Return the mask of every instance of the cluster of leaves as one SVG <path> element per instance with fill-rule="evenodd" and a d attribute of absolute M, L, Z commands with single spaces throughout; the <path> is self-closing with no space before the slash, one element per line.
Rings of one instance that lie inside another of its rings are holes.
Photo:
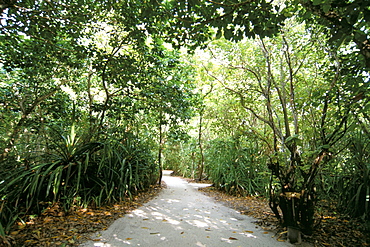
<path fill-rule="evenodd" d="M 157 1 L 112 2 L 108 0 L 99 2 L 81 1 L 74 3 L 67 2 L 9 1 L 1 5 L 2 18 L 0 39 L 1 83 L 0 105 L 1 117 L 0 132 L 1 144 L 0 163 L 2 170 L 0 179 L 1 213 L 0 235 L 4 236 L 14 221 L 26 214 L 39 213 L 50 204 L 57 203 L 66 211 L 77 206 L 98 205 L 119 201 L 149 187 L 158 177 L 158 168 L 153 154 L 159 149 L 156 140 L 158 122 L 162 125 L 174 125 L 191 118 L 192 92 L 191 70 L 179 60 L 179 52 L 165 48 L 160 38 L 163 15 L 157 15 Z"/>
<path fill-rule="evenodd" d="M 280 6 L 274 6 L 271 2 L 261 1 L 234 1 L 236 2 L 224 1 L 214 2 L 194 0 L 188 0 L 184 1 L 169 1 L 166 13 L 172 16 L 166 27 L 170 30 L 170 39 L 176 39 L 178 45 L 182 45 L 186 44 L 192 47 L 203 46 L 203 43 L 209 39 L 209 37 L 214 35 L 218 38 L 223 36 L 227 39 L 238 41 L 246 37 L 254 37 L 257 35 L 266 36 L 270 36 L 276 33 L 279 29 L 280 25 L 285 17 L 278 11 Z M 177 29 L 181 26 L 180 30 Z M 211 26 L 213 29 L 208 28 Z"/>
<path fill-rule="evenodd" d="M 339 47 L 343 44 L 349 44 L 354 43 L 357 47 L 356 54 L 362 54 L 357 58 L 362 61 L 362 65 L 367 71 L 370 67 L 370 56 L 369 35 L 368 31 L 370 27 L 369 22 L 370 11 L 368 2 L 360 1 L 344 1 L 322 0 L 315 0 L 311 1 L 300 1 L 300 5 L 293 6 L 289 6 L 288 10 L 291 10 L 295 8 L 299 8 L 298 15 L 310 25 L 317 23 L 325 28 L 325 32 L 329 33 L 331 37 L 330 40 L 334 47 Z"/>
<path fill-rule="evenodd" d="M 354 139 L 350 137 L 361 127 L 361 133 L 367 133 L 368 81 L 368 74 L 363 70 L 364 62 L 353 53 L 352 46 L 345 46 L 339 51 L 327 45 L 327 39 L 320 34 L 322 29 L 305 30 L 303 25 L 298 23 L 293 18 L 286 22 L 282 34 L 275 37 L 253 40 L 246 39 L 239 43 L 217 40 L 210 44 L 210 53 L 200 60 L 205 71 L 216 85 L 214 103 L 209 101 L 205 111 L 213 131 L 214 141 L 221 137 L 223 141 L 210 143 L 205 152 L 211 151 L 207 163 L 207 174 L 219 188 L 232 193 L 239 190 L 248 190 L 238 188 L 254 174 L 253 166 L 268 164 L 272 177 L 270 185 L 266 173 L 264 178 L 258 174 L 263 189 L 267 187 L 271 190 L 270 201 L 274 212 L 284 225 L 300 226 L 307 233 L 311 233 L 317 196 L 333 199 L 340 203 L 353 205 L 351 215 L 367 217 L 368 182 L 365 163 L 356 157 L 366 156 L 366 139 Z M 241 149 L 234 145 L 220 145 L 220 143 L 230 144 L 230 136 L 234 136 L 238 129 L 243 129 L 242 135 L 250 140 L 241 144 L 245 150 L 250 149 L 253 154 L 261 153 L 264 158 L 260 161 L 248 160 L 249 154 L 240 152 Z M 320 179 L 328 181 L 330 189 L 319 190 Z M 336 191 L 337 182 L 342 182 L 341 191 Z M 225 95 L 240 102 L 233 104 Z M 253 147 L 258 143 L 258 151 Z M 333 176 L 339 180 L 330 180 Z M 248 168 L 248 161 L 253 164 Z M 224 91 L 216 87 L 224 87 Z"/>
<path fill-rule="evenodd" d="M 163 152 L 164 160 L 163 167 L 166 169 L 173 170 L 175 174 L 194 179 L 197 175 L 198 168 L 199 162 L 199 151 L 193 139 L 187 141 L 181 140 L 168 140 L 164 148 Z"/>
<path fill-rule="evenodd" d="M 16 218 L 29 214 L 40 214 L 49 204 L 58 202 L 65 212 L 74 207 L 93 205 L 99 206 L 106 203 L 121 201 L 147 188 L 156 182 L 154 159 L 149 149 L 133 135 L 128 133 L 119 140 L 115 141 L 111 139 L 104 142 L 85 142 L 82 134 L 75 131 L 74 125 L 67 134 L 58 130 L 52 130 L 46 134 L 47 139 L 46 146 L 40 148 L 27 158 L 28 165 L 15 167 L 2 172 L 1 177 L 3 181 L 0 188 L 3 202 L 1 218 L 1 223 L 7 231 Z"/>
<path fill-rule="evenodd" d="M 228 139 L 217 139 L 210 142 L 205 154 L 206 160 L 206 172 L 211 180 L 217 188 L 231 194 L 244 196 L 247 195 L 267 195 L 268 188 L 267 187 L 269 178 L 264 159 L 259 154 L 258 148 L 241 136 L 240 136 Z"/>
<path fill-rule="evenodd" d="M 362 131 L 352 132 L 348 140 L 348 148 L 342 158 L 343 164 L 339 167 L 335 169 L 341 169 L 334 177 L 333 181 L 330 181 L 330 192 L 333 193 L 334 187 L 336 191 L 335 193 L 338 204 L 340 210 L 354 217 L 358 217 L 368 222 L 370 218 L 369 198 L 370 192 L 370 184 L 369 177 L 370 167 L 368 161 L 370 153 L 369 140 L 369 136 Z"/>

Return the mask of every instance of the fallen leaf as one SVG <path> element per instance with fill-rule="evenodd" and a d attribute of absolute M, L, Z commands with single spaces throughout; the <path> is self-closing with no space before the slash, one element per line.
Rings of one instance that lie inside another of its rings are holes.
<path fill-rule="evenodd" d="M 270 232 L 263 232 L 263 234 L 268 234 Z"/>
<path fill-rule="evenodd" d="M 154 232 L 149 234 L 152 234 L 150 235 L 161 234 L 158 232 Z"/>
<path fill-rule="evenodd" d="M 19 234 L 20 231 L 14 231 L 10 233 L 10 235 L 14 235 L 12 236 Z"/>
<path fill-rule="evenodd" d="M 126 240 L 132 240 L 132 238 L 126 238 Z"/>
<path fill-rule="evenodd" d="M 140 227 L 143 229 L 150 229 L 147 227 Z"/>
<path fill-rule="evenodd" d="M 47 215 L 44 219 L 44 223 L 46 223 L 53 222 L 53 218 L 48 216 Z"/>
<path fill-rule="evenodd" d="M 251 231 L 246 230 L 246 231 L 243 232 L 253 233 L 255 232 Z"/>
<path fill-rule="evenodd" d="M 18 229 L 20 229 L 20 230 L 25 228 L 26 226 L 26 224 L 20 223 L 18 223 Z"/>
<path fill-rule="evenodd" d="M 233 237 L 229 237 L 229 240 L 238 240 L 238 239 Z"/>

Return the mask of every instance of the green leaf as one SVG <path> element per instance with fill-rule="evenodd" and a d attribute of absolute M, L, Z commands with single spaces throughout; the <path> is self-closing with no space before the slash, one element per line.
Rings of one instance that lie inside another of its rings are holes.
<path fill-rule="evenodd" d="M 328 144 L 326 144 L 321 146 L 320 145 L 319 149 L 324 150 L 328 150 L 331 146 Z"/>
<path fill-rule="evenodd" d="M 331 5 L 329 4 L 324 4 L 322 7 L 322 8 L 324 12 L 325 13 L 329 12 L 330 8 L 331 10 Z"/>
<path fill-rule="evenodd" d="M 288 144 L 292 142 L 295 142 L 300 141 L 299 136 L 300 135 L 292 135 L 294 136 L 290 136 L 286 138 L 285 143 Z"/>
<path fill-rule="evenodd" d="M 222 36 L 222 30 L 220 27 L 217 31 L 216 35 L 216 39 L 220 39 Z"/>
<path fill-rule="evenodd" d="M 224 31 L 224 35 L 225 39 L 230 40 L 233 38 L 233 31 L 230 29 L 225 28 L 223 29 Z"/>

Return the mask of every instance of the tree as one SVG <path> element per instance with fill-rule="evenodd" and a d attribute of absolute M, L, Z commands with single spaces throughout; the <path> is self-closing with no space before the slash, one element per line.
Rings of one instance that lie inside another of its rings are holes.
<path fill-rule="evenodd" d="M 6 1 L 2 6 L 1 11 L 2 15 L 0 43 L 1 51 L 0 58 L 2 71 L 5 75 L 6 86 L 13 95 L 9 96 L 20 99 L 12 103 L 13 112 L 16 116 L 12 119 L 15 123 L 11 124 L 13 130 L 4 132 L 9 135 L 6 141 L 7 145 L 3 147 L 2 160 L 12 150 L 21 130 L 26 127 L 25 123 L 29 122 L 38 106 L 57 93 L 62 91 L 61 87 L 67 85 L 79 76 L 77 70 L 83 67 L 87 52 L 84 46 L 79 42 L 84 35 L 90 36 L 93 32 L 92 25 L 90 31 L 86 28 L 88 24 L 95 21 L 100 17 L 98 14 L 106 2 L 100 6 L 94 5 L 89 8 L 83 8 L 78 4 L 61 3 L 57 4 L 45 1 Z"/>
<path fill-rule="evenodd" d="M 226 41 L 215 42 L 211 45 L 212 53 L 218 61 L 224 64 L 219 71 L 210 75 L 228 90 L 239 97 L 241 106 L 253 115 L 255 120 L 248 123 L 250 129 L 254 136 L 267 145 L 266 152 L 270 160 L 268 166 L 274 178 L 271 182 L 270 206 L 290 232 L 299 229 L 306 233 L 311 233 L 313 228 L 313 219 L 316 196 L 316 177 L 322 168 L 336 151 L 338 143 L 353 125 L 352 110 L 361 109 L 356 98 L 361 87 L 346 87 L 350 85 L 363 85 L 364 79 L 361 75 L 346 73 L 346 65 L 328 62 L 333 59 L 321 51 L 331 51 L 323 45 L 326 41 L 316 42 L 321 39 L 312 32 L 304 32 L 301 26 L 292 25 L 292 22 L 286 22 L 287 27 L 282 35 L 272 39 L 247 40 L 236 44 L 223 45 Z M 269 130 L 259 128 L 259 124 L 266 126 Z M 278 206 L 282 212 L 282 218 L 279 213 Z M 291 238 L 292 242 L 298 240 Z"/>
<path fill-rule="evenodd" d="M 0 44 L 1 77 L 0 104 L 5 107 L 0 110 L 5 121 L 0 122 L 2 145 L 0 191 L 4 210 L 0 220 L 0 236 L 4 233 L 21 214 L 20 209 L 30 212 L 40 213 L 43 206 L 38 202 L 59 203 L 67 210 L 74 204 L 85 205 L 92 203 L 99 204 L 120 200 L 150 186 L 157 177 L 157 170 L 152 155 L 153 147 L 144 136 L 145 126 L 151 124 L 150 116 L 155 116 L 155 110 L 162 110 L 167 121 L 173 123 L 184 121 L 190 117 L 192 85 L 188 77 L 190 72 L 179 61 L 176 52 L 167 52 L 155 35 L 150 35 L 149 30 L 161 29 L 163 25 L 145 12 L 157 13 L 151 7 L 157 2 L 112 2 L 108 1 L 98 2 L 81 1 L 77 3 L 40 1 L 9 1 L 0 6 L 2 14 Z M 144 115 L 145 123 L 139 129 L 139 115 Z"/>
<path fill-rule="evenodd" d="M 204 144 L 204 130 L 206 126 L 204 116 L 206 115 L 206 111 L 208 111 L 206 101 L 208 96 L 212 95 L 214 85 L 208 80 L 208 76 L 202 70 L 202 66 L 199 66 L 197 73 L 198 76 L 197 81 L 197 86 L 198 84 L 197 90 L 199 90 L 199 98 L 197 103 L 196 110 L 199 116 L 198 129 L 198 133 L 197 142 L 199 150 L 198 175 L 198 179 L 200 182 L 203 178 L 205 167 Z M 197 63 L 200 58 L 196 58 L 195 64 Z M 196 65 L 193 66 L 197 67 Z"/>
<path fill-rule="evenodd" d="M 338 48 L 343 44 L 350 44 L 352 41 L 357 47 L 358 51 L 353 51 L 362 55 L 363 66 L 368 70 L 370 69 L 370 40 L 368 31 L 370 27 L 369 25 L 370 21 L 370 4 L 366 1 L 359 1 L 323 0 L 303 1 L 303 0 L 299 2 L 303 8 L 299 9 L 299 14 L 301 18 L 309 24 L 313 24 L 317 23 L 325 27 L 327 32 L 331 35 L 330 40 L 334 46 Z"/>
<path fill-rule="evenodd" d="M 238 41 L 246 37 L 254 37 L 257 35 L 261 37 L 270 37 L 279 33 L 286 19 L 298 14 L 302 23 L 307 23 L 307 29 L 310 29 L 311 25 L 319 25 L 324 26 L 331 37 L 332 44 L 338 49 L 343 44 L 349 44 L 352 42 L 357 45 L 358 50 L 353 52 L 357 54 L 362 55 L 363 65 L 368 71 L 370 66 L 369 24 L 370 12 L 369 8 L 370 4 L 366 1 L 318 0 L 280 1 L 273 1 L 267 2 L 263 0 L 259 1 L 242 0 L 234 1 L 226 1 L 187 0 L 182 2 L 174 1 L 166 2 L 166 12 L 170 20 L 166 26 L 172 35 L 168 40 L 176 39 L 178 45 L 182 45 L 187 44 L 192 47 L 204 44 L 210 37 L 214 37 L 218 38 L 222 36 L 228 40 Z"/>
<path fill-rule="evenodd" d="M 162 152 L 165 142 L 165 126 L 171 129 L 176 129 L 180 127 L 182 123 L 186 123 L 193 115 L 193 108 L 195 95 L 192 91 L 194 86 L 193 82 L 190 78 L 193 73 L 192 68 L 180 60 L 179 53 L 175 50 L 167 50 L 160 41 L 151 44 L 151 63 L 156 66 L 151 66 L 146 74 L 146 80 L 151 81 L 146 87 L 142 89 L 139 95 L 141 102 L 138 102 L 139 107 L 145 111 L 151 119 L 155 121 L 158 128 L 158 137 L 159 135 L 158 148 L 159 184 L 161 182 L 162 174 Z"/>

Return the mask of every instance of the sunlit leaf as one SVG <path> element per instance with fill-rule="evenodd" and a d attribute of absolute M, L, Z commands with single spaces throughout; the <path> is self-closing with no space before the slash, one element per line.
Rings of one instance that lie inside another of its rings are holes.
<path fill-rule="evenodd" d="M 9 234 L 11 235 L 15 235 L 19 234 L 20 231 L 13 231 Z"/>

